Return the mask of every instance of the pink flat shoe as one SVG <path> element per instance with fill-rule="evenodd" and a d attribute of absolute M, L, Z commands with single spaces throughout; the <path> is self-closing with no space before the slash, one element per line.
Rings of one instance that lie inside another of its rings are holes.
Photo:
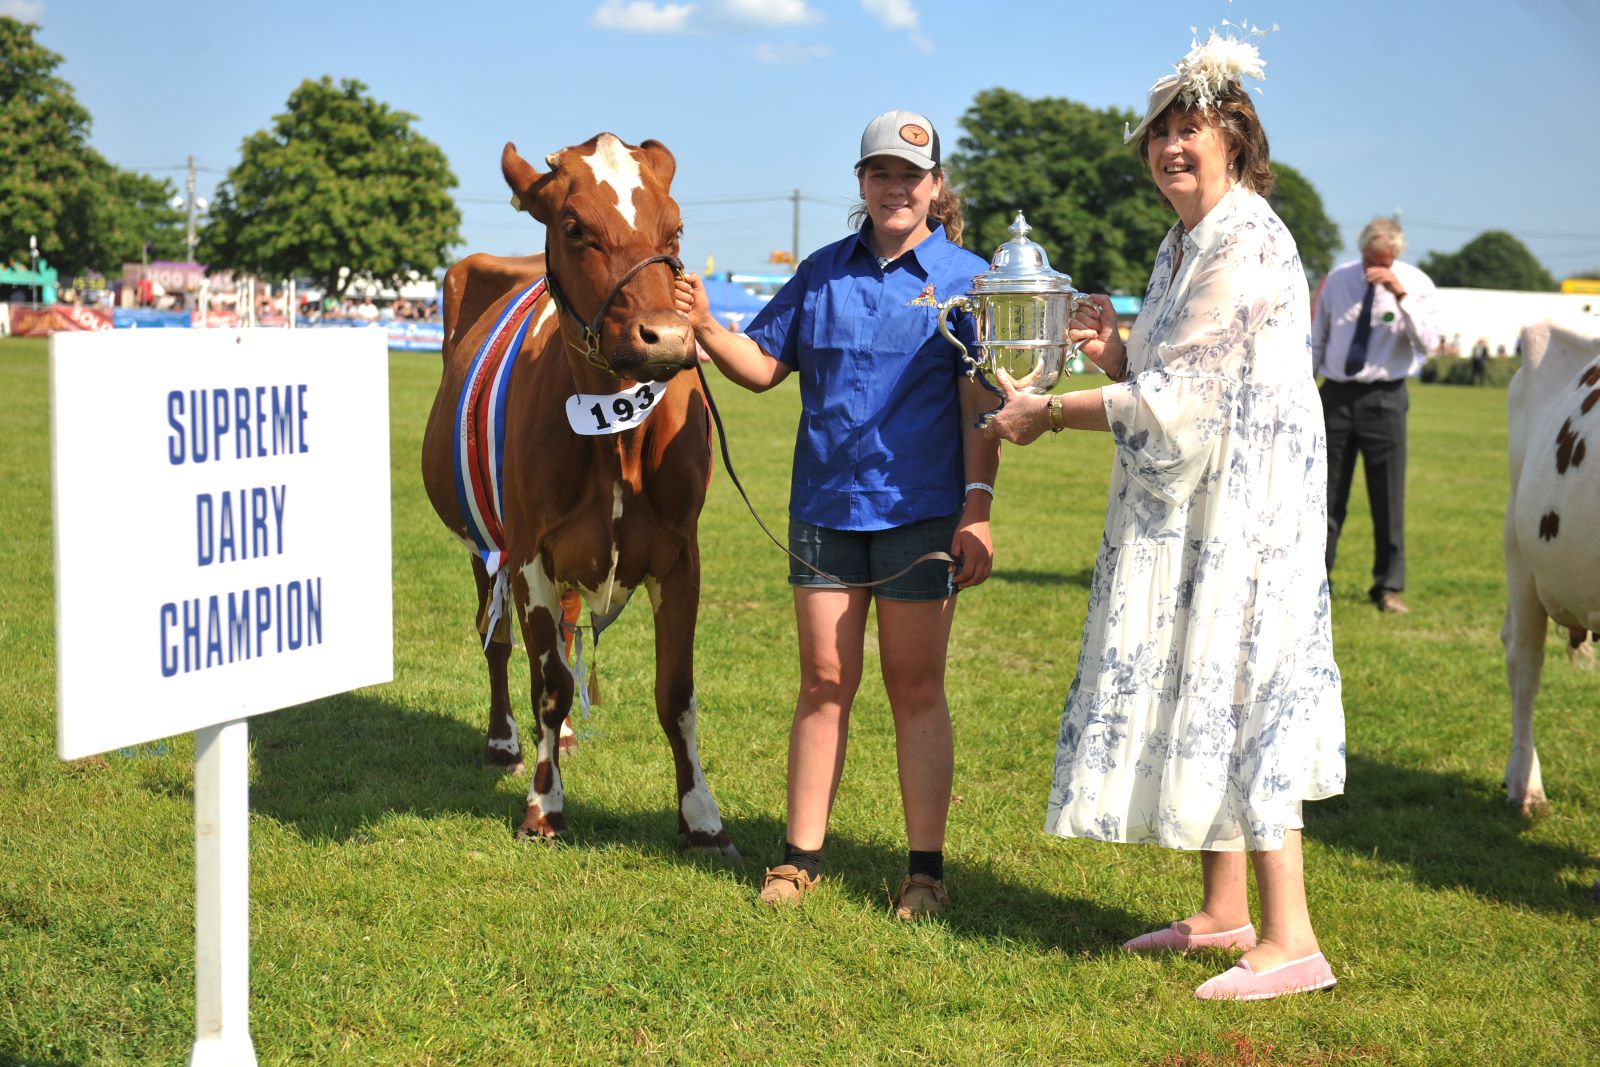
<path fill-rule="evenodd" d="M 1126 942 L 1121 946 L 1124 951 L 1134 953 L 1189 952 L 1197 949 L 1208 948 L 1251 950 L 1256 944 L 1257 940 L 1253 925 L 1248 923 L 1236 929 L 1208 934 L 1197 934 L 1185 933 L 1178 929 L 1178 923 L 1174 922 L 1168 928 L 1143 934 Z"/>
<path fill-rule="evenodd" d="M 1280 965 L 1258 973 L 1242 958 L 1234 967 L 1208 980 L 1196 989 L 1194 994 L 1197 999 L 1263 1000 L 1285 995 L 1329 989 L 1336 984 L 1336 979 L 1323 954 L 1319 953 Z"/>

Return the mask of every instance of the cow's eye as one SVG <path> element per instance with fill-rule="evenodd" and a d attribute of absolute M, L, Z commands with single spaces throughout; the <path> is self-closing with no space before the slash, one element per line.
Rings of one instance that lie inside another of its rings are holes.
<path fill-rule="evenodd" d="M 568 220 L 563 223 L 563 233 L 566 238 L 572 241 L 579 241 L 584 238 L 585 232 L 582 226 L 574 220 Z"/>

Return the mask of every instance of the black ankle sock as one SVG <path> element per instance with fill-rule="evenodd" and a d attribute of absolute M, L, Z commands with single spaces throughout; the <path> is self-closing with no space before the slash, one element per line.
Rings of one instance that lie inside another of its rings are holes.
<path fill-rule="evenodd" d="M 912 875 L 923 874 L 938 880 L 943 880 L 944 874 L 944 859 L 942 850 L 926 851 L 910 850 L 908 856 L 908 873 Z"/>
<path fill-rule="evenodd" d="M 821 849 L 812 851 L 803 850 L 786 841 L 784 863 L 792 865 L 803 870 L 813 879 L 819 877 L 822 854 Z"/>

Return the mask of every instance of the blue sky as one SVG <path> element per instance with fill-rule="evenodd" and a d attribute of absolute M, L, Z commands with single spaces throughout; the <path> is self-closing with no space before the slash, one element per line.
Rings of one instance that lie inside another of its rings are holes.
<path fill-rule="evenodd" d="M 718 269 L 761 270 L 769 252 L 791 243 L 793 189 L 803 192 L 801 246 L 806 251 L 842 235 L 855 188 L 851 170 L 862 126 L 879 111 L 902 106 L 929 114 L 949 148 L 960 134 L 956 122 L 978 91 L 993 87 L 1131 109 L 1189 47 L 1191 25 L 1203 31 L 1228 19 L 1282 27 L 1262 44 L 1268 74 L 1258 104 L 1276 157 L 1295 166 L 1314 184 L 1348 245 L 1371 216 L 1400 209 L 1415 260 L 1429 250 L 1453 251 L 1483 229 L 1502 228 L 1519 236 L 1557 276 L 1600 265 L 1600 129 L 1593 58 L 1600 54 L 1600 6 L 1594 0 L 1311 2 L 1257 0 L 1105 4 L 993 0 L 525 0 L 520 4 L 310 3 L 293 0 L 252 7 L 126 0 L 0 0 L 0 12 L 39 22 L 43 44 L 66 57 L 61 71 L 94 117 L 93 142 L 114 164 L 182 181 L 185 157 L 196 156 L 203 196 L 237 160 L 240 141 L 269 122 L 306 77 L 358 78 L 376 97 L 418 116 L 418 129 L 443 148 L 458 179 L 467 250 L 519 255 L 541 247 L 540 227 L 511 210 L 498 167 L 500 147 L 512 139 L 530 160 L 608 129 L 634 144 L 650 136 L 667 143 L 680 161 L 674 192 L 685 210 L 685 261 L 698 269 L 714 253 Z"/>

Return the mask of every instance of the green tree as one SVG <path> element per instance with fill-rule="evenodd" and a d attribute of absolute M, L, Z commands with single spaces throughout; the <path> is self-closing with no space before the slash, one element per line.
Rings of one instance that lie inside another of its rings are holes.
<path fill-rule="evenodd" d="M 164 254 L 182 249 L 165 241 L 179 215 L 165 203 L 174 193 L 170 182 L 115 168 L 89 145 L 90 114 L 76 99 L 71 85 L 54 74 L 63 57 L 39 45 L 34 38 L 38 26 L 0 16 L 0 259 L 25 260 L 30 235 L 37 237 L 42 256 L 66 277 L 89 270 L 112 272 L 125 260 L 137 260 L 146 241 L 157 242 Z"/>
<path fill-rule="evenodd" d="M 1294 168 L 1274 160 L 1272 167 L 1276 180 L 1275 188 L 1268 199 L 1274 210 L 1294 237 L 1305 272 L 1312 278 L 1324 276 L 1334 265 L 1334 255 L 1341 243 L 1338 228 L 1326 214 L 1319 196 L 1310 182 Z"/>
<path fill-rule="evenodd" d="M 1490 230 L 1476 236 L 1455 253 L 1431 253 L 1418 265 L 1438 286 L 1528 291 L 1552 291 L 1558 288 L 1554 278 L 1521 241 L 1505 231 Z"/>
<path fill-rule="evenodd" d="M 33 40 L 37 25 L 0 17 L 0 259 L 25 259 L 28 237 L 37 237 L 41 255 L 65 277 L 91 270 L 113 273 L 122 262 L 137 260 L 146 242 L 153 242 L 158 255 L 182 253 L 181 215 L 166 203 L 174 195 L 172 182 L 116 168 L 90 146 L 90 116 L 68 84 L 54 74 L 62 58 Z"/>
<path fill-rule="evenodd" d="M 322 281 L 330 293 L 341 293 L 350 278 L 340 268 L 394 280 L 409 271 L 428 272 L 447 263 L 451 246 L 460 243 L 460 214 L 448 191 L 457 184 L 441 149 L 411 128 L 416 118 L 367 96 L 361 81 L 306 80 L 290 94 L 285 112 L 274 117 L 273 128 L 256 132 L 243 141 L 240 161 L 217 190 L 202 237 L 202 255 L 209 263 L 273 277 L 311 276 Z"/>
<path fill-rule="evenodd" d="M 101 176 L 102 161 L 88 145 L 90 115 L 77 101 L 70 85 L 53 73 L 63 58 L 34 41 L 37 26 L 0 16 L 0 259 L 26 260 L 30 236 L 37 238 L 42 255 L 65 275 L 96 266 L 90 257 L 94 179 Z"/>
<path fill-rule="evenodd" d="M 151 260 L 186 260 L 188 255 L 185 239 L 185 215 L 169 203 L 177 192 L 171 180 L 105 166 L 102 181 L 106 196 L 95 205 L 96 259 L 110 269 L 118 264 L 138 261 L 147 253 Z"/>
<path fill-rule="evenodd" d="M 1045 247 L 1055 269 L 1072 275 L 1075 286 L 1086 291 L 1144 291 L 1159 242 L 1173 222 L 1172 213 L 1155 189 L 1137 154 L 1121 144 L 1123 122 L 1136 117 L 1115 109 L 1100 111 L 1061 97 L 1032 99 L 997 87 L 979 93 L 960 121 L 963 133 L 948 161 L 952 179 L 962 194 L 968 222 L 966 245 L 985 257 L 1008 238 L 1008 229 L 1018 209 L 1025 213 L 1033 239 Z"/>
<path fill-rule="evenodd" d="M 951 177 L 963 196 L 968 222 L 968 247 L 985 256 L 1008 238 L 1007 230 L 1017 210 L 1023 210 L 1036 240 L 1046 248 L 1054 268 L 1074 276 L 1074 286 L 1087 291 L 1144 292 L 1158 247 L 1176 217 L 1151 180 L 1147 165 L 1132 146 L 1122 144 L 1124 125 L 1140 116 L 1118 108 L 1100 110 L 1063 98 L 1030 99 L 999 87 L 980 92 L 960 120 L 962 135 L 948 161 Z M 1295 237 L 1308 274 L 1326 273 L 1340 238 L 1311 183 L 1291 167 L 1274 162 L 1280 185 L 1271 202 Z"/>

